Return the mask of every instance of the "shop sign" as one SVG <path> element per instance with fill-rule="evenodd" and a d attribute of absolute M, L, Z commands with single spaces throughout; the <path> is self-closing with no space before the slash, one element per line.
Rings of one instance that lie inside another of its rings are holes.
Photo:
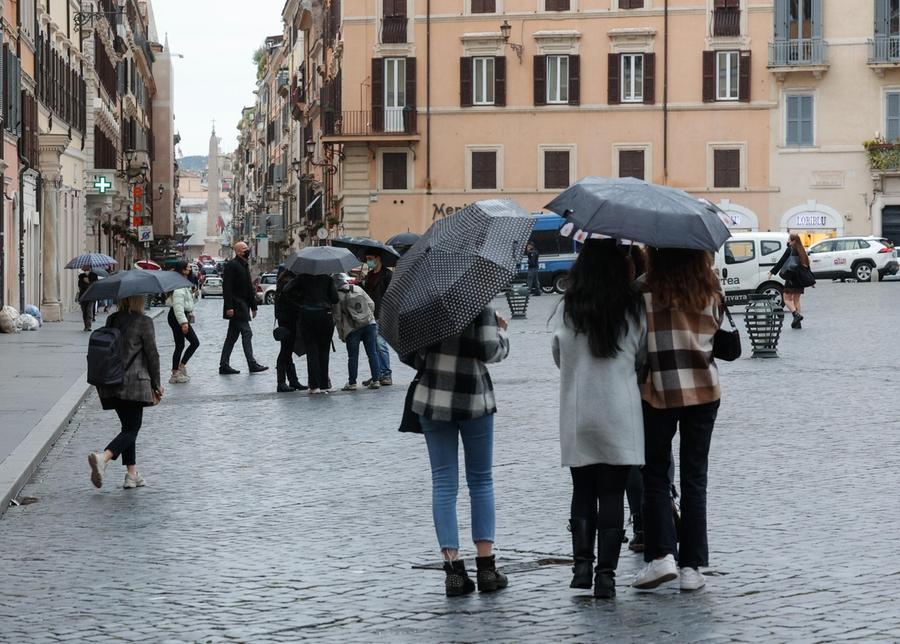
<path fill-rule="evenodd" d="M 796 216 L 796 227 L 803 228 L 824 228 L 828 227 L 828 219 L 827 215 L 809 214 L 805 214 Z"/>
<path fill-rule="evenodd" d="M 433 202 L 433 220 L 451 215 L 461 210 L 470 204 L 464 204 L 460 206 L 448 205 L 444 203 L 438 204 Z"/>

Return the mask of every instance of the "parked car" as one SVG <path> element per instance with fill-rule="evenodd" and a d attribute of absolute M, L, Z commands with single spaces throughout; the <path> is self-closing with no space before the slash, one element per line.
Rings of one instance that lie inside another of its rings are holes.
<path fill-rule="evenodd" d="M 278 274 L 272 272 L 261 275 L 256 282 L 256 298 L 257 304 L 262 304 L 273 305 L 275 298 L 275 292 Z"/>
<path fill-rule="evenodd" d="M 900 268 L 895 248 L 889 240 L 870 236 L 832 238 L 821 241 L 809 247 L 810 267 L 816 278 L 824 278 L 855 279 L 859 281 L 870 281 L 873 271 L 877 270 L 880 278 L 896 274 Z"/>
<path fill-rule="evenodd" d="M 208 275 L 202 284 L 200 290 L 201 298 L 208 297 L 212 295 L 223 296 L 223 283 L 222 278 L 217 275 Z"/>
<path fill-rule="evenodd" d="M 559 231 L 565 222 L 564 218 L 554 214 L 537 213 L 533 215 L 535 222 L 530 239 L 534 244 L 539 253 L 539 279 L 543 293 L 557 292 L 562 294 L 565 290 L 565 280 L 577 256 L 580 244 L 569 238 L 561 237 Z M 527 259 L 523 259 L 518 269 L 516 281 L 525 281 L 527 277 Z"/>
<path fill-rule="evenodd" d="M 783 280 L 776 274 L 769 278 L 769 273 L 783 254 L 788 240 L 788 234 L 776 232 L 735 233 L 715 255 L 715 271 L 719 278 L 729 305 L 746 303 L 750 294 L 768 294 L 780 305 L 782 301 Z"/>

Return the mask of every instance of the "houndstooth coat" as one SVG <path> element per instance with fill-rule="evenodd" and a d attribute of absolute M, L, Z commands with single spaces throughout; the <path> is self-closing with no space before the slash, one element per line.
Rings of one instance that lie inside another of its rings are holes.
<path fill-rule="evenodd" d="M 140 402 L 147 406 L 154 405 L 153 391 L 161 388 L 159 355 L 155 341 L 155 333 L 153 321 L 143 314 L 114 313 L 107 319 L 107 326 L 125 328 L 125 347 L 124 360 L 127 368 L 123 385 L 113 387 L 97 387 L 103 409 L 113 409 L 117 400 Z"/>

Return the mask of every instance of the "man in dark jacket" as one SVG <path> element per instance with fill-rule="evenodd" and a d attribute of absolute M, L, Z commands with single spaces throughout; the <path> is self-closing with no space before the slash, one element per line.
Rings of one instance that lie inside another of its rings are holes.
<path fill-rule="evenodd" d="M 533 242 L 529 242 L 526 247 L 527 265 L 528 269 L 527 276 L 527 285 L 532 295 L 537 296 L 542 295 L 539 273 L 540 266 L 539 253 Z"/>
<path fill-rule="evenodd" d="M 242 340 L 243 350 L 251 373 L 266 371 L 269 367 L 258 364 L 253 355 L 251 321 L 257 315 L 257 304 L 248 263 L 250 255 L 249 247 L 243 242 L 237 242 L 234 246 L 236 257 L 226 263 L 222 274 L 223 282 L 223 317 L 229 321 L 227 335 L 221 352 L 219 374 L 224 375 L 236 374 L 240 372 L 230 366 L 230 356 L 239 335 Z"/>
<path fill-rule="evenodd" d="M 366 255 L 368 271 L 362 287 L 373 301 L 375 306 L 374 316 L 375 314 L 376 323 L 380 316 L 381 304 L 383 297 L 389 286 L 392 278 L 392 271 L 383 266 L 381 257 L 377 255 Z M 377 337 L 377 347 L 381 372 L 379 380 L 381 386 L 392 386 L 392 371 L 390 367 L 390 350 L 385 340 L 379 333 Z M 371 385 L 372 380 L 367 380 L 362 385 L 367 387 Z"/>

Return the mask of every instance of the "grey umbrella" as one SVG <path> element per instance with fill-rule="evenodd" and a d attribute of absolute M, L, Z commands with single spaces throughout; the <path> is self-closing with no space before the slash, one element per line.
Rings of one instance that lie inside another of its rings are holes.
<path fill-rule="evenodd" d="M 386 244 L 394 249 L 402 256 L 419 240 L 420 235 L 410 232 L 405 232 L 393 236 L 387 240 Z"/>
<path fill-rule="evenodd" d="M 180 274 L 173 271 L 150 271 L 133 269 L 135 270 L 125 270 L 93 283 L 80 299 L 87 301 L 93 301 L 110 299 L 114 300 L 123 299 L 136 295 L 159 294 L 170 292 L 180 288 L 192 288 L 192 283 Z"/>
<path fill-rule="evenodd" d="M 346 272 L 360 265 L 360 262 L 348 248 L 342 248 L 327 246 L 307 247 L 293 253 L 285 262 L 286 269 L 297 275 L 303 274 L 314 275 L 327 275 Z"/>
<path fill-rule="evenodd" d="M 535 220 L 511 200 L 489 200 L 475 203 L 458 212 L 435 223 L 398 262 L 390 285 L 382 300 L 379 323 L 382 335 L 402 357 L 461 333 L 479 314 L 501 289 L 513 279 Z"/>
<path fill-rule="evenodd" d="M 383 266 L 390 267 L 395 266 L 400 254 L 393 248 L 380 242 L 364 237 L 338 237 L 332 241 L 332 246 L 337 247 L 346 248 L 352 252 L 360 261 L 364 261 L 366 255 L 380 256 Z"/>
<path fill-rule="evenodd" d="M 67 269 L 81 269 L 85 267 L 96 268 L 107 268 L 119 264 L 115 259 L 107 255 L 99 253 L 85 253 L 74 258 L 64 267 Z"/>
<path fill-rule="evenodd" d="M 632 178 L 614 179 L 587 177 L 568 188 L 545 207 L 568 219 L 560 234 L 582 240 L 590 235 L 600 235 L 640 242 L 656 247 L 697 249 L 715 251 L 731 236 L 722 211 L 709 202 L 697 199 L 682 190 L 656 185 Z"/>

